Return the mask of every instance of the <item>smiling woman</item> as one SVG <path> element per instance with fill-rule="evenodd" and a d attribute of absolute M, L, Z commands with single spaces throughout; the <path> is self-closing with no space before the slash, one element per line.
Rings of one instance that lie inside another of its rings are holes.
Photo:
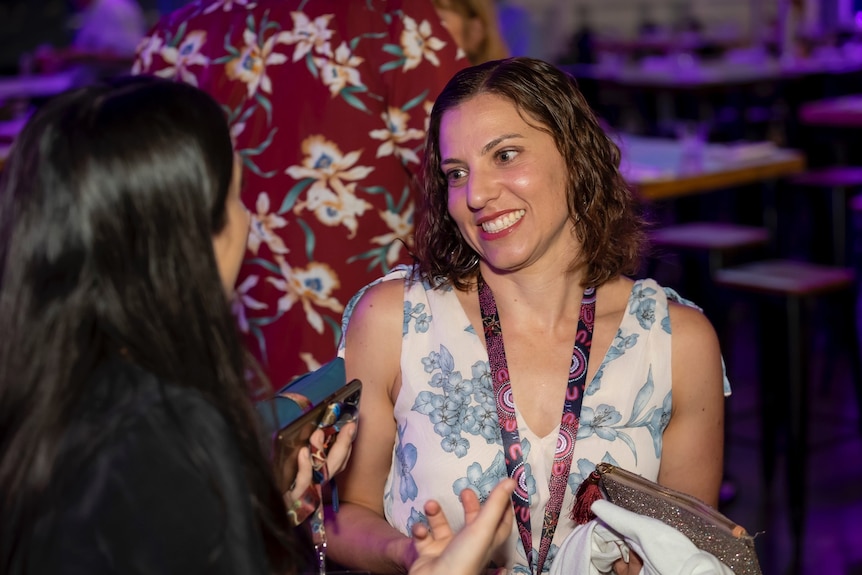
<path fill-rule="evenodd" d="M 547 133 L 527 123 L 507 99 L 491 94 L 480 94 L 447 113 L 442 117 L 440 148 L 441 164 L 448 183 L 448 213 L 457 226 L 463 240 L 479 257 L 497 269 L 520 269 L 543 257 L 559 260 L 570 258 L 577 248 L 566 210 L 558 209 L 566 204 L 566 167 L 562 156 L 557 152 L 553 138 Z M 534 234 L 530 241 L 524 241 L 526 234 Z M 508 201 L 500 197 L 505 194 L 511 195 Z M 527 208 L 531 216 L 525 220 Z"/>
<path fill-rule="evenodd" d="M 347 565 L 394 573 L 409 566 L 415 553 L 408 535 L 415 524 L 424 522 L 423 501 L 435 496 L 449 516 L 455 515 L 459 493 L 468 488 L 482 498 L 507 474 L 519 481 L 513 499 L 516 518 L 508 544 L 494 556 L 494 564 L 519 573 L 540 573 L 552 564 L 558 544 L 576 527 L 568 515 L 577 488 L 598 462 L 607 461 L 716 505 L 722 466 L 723 393 L 728 390 L 715 331 L 699 309 L 651 279 L 630 279 L 638 265 L 645 232 L 632 195 L 619 173 L 619 150 L 603 131 L 572 78 L 548 63 L 522 57 L 485 63 L 456 73 L 436 100 L 431 116 L 422 174 L 422 204 L 417 216 L 413 267 L 397 269 L 359 292 L 345 311 L 345 335 L 341 348 L 349 377 L 362 378 L 364 419 L 349 466 L 340 484 L 341 510 L 331 528 L 330 554 Z M 638 559 L 633 554 L 632 565 L 616 565 L 617 572 L 637 571 Z"/>

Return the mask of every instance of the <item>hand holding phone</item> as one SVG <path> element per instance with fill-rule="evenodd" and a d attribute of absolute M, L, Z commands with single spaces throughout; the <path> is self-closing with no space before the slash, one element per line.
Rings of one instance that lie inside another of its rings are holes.
<path fill-rule="evenodd" d="M 275 434 L 272 448 L 274 469 L 279 480 L 278 484 L 283 493 L 289 490 L 297 475 L 297 461 L 300 449 L 307 446 L 311 447 L 310 441 L 314 432 L 320 428 L 324 437 L 321 445 L 314 446 L 313 455 L 320 461 L 325 459 L 328 451 L 342 427 L 357 420 L 359 402 L 361 395 L 361 381 L 353 380 L 336 391 L 281 429 Z M 328 473 L 324 476 L 320 481 L 328 479 Z"/>

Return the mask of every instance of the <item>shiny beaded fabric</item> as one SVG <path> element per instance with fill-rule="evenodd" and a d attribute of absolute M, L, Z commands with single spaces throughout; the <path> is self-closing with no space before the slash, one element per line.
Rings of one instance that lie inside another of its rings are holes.
<path fill-rule="evenodd" d="M 598 465 L 595 473 L 598 477 L 598 484 L 606 499 L 612 503 L 627 510 L 657 519 L 675 528 L 687 537 L 700 549 L 709 552 L 733 570 L 736 575 L 762 575 L 754 544 L 754 537 L 750 535 L 740 526 L 707 504 L 691 496 L 659 485 L 618 467 L 604 463 Z"/>

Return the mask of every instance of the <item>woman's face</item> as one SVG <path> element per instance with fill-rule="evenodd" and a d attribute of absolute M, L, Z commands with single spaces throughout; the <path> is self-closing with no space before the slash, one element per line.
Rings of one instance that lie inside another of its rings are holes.
<path fill-rule="evenodd" d="M 235 154 L 232 175 L 232 179 L 225 204 L 225 226 L 214 236 L 213 241 L 216 258 L 223 285 L 228 295 L 232 295 L 244 256 L 250 227 L 250 216 L 242 202 L 240 197 L 242 177 L 242 166 L 239 155 Z"/>
<path fill-rule="evenodd" d="M 448 210 L 465 240 L 487 265 L 501 271 L 512 271 L 536 265 L 548 265 L 557 269 L 561 261 L 567 265 L 575 257 L 578 246 L 567 208 L 567 167 L 551 136 L 524 121 L 513 103 L 498 95 L 481 94 L 444 113 L 440 125 L 440 145 L 441 169 L 448 183 Z"/>

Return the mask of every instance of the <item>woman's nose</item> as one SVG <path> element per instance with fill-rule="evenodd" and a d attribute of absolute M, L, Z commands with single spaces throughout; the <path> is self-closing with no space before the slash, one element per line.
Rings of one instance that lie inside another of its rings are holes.
<path fill-rule="evenodd" d="M 499 186 L 491 179 L 479 172 L 473 171 L 470 175 L 468 180 L 466 194 L 468 206 L 473 210 L 477 210 L 486 206 L 488 202 L 496 198 L 499 194 Z"/>

